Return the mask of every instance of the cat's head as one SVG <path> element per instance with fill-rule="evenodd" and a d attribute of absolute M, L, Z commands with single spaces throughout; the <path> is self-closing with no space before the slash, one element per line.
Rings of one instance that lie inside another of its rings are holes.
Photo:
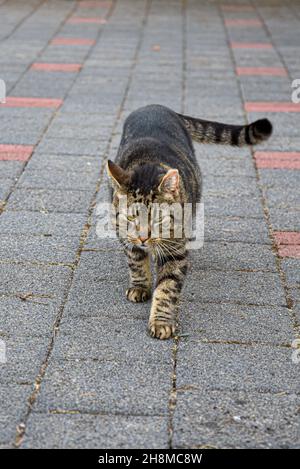
<path fill-rule="evenodd" d="M 155 250 L 158 245 L 169 244 L 174 240 L 174 222 L 176 213 L 174 218 L 174 207 L 181 205 L 181 189 L 180 176 L 177 169 L 167 168 L 160 165 L 149 163 L 138 165 L 129 170 L 125 170 L 111 161 L 107 162 L 107 171 L 114 189 L 113 202 L 117 215 L 117 229 L 119 229 L 122 222 L 127 225 L 126 237 L 123 231 L 121 238 L 125 238 L 128 244 Z M 121 200 L 125 201 L 122 206 Z"/>

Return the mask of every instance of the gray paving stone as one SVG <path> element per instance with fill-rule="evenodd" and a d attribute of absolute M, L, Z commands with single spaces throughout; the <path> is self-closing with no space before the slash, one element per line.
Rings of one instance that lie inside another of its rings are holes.
<path fill-rule="evenodd" d="M 89 280 L 84 283 L 82 281 L 83 273 L 81 277 L 77 276 L 74 280 L 73 288 L 71 289 L 70 296 L 65 308 L 65 315 L 85 317 L 97 317 L 106 316 L 119 318 L 120 321 L 123 318 L 135 318 L 147 321 L 150 309 L 150 303 L 133 305 L 132 303 L 125 301 L 126 297 L 125 293 L 129 283 L 128 274 L 124 272 L 115 278 L 112 278 L 99 275 L 99 277 L 87 277 Z"/>
<path fill-rule="evenodd" d="M 291 208 L 284 208 L 279 209 L 272 207 L 269 208 L 270 219 L 273 230 L 284 231 L 300 231 L 300 225 L 299 210 Z"/>
<path fill-rule="evenodd" d="M 252 272 L 231 272 L 199 271 L 191 275 L 186 283 L 185 293 L 187 301 L 198 302 L 228 302 L 239 303 L 247 305 L 267 305 L 286 306 L 283 289 L 281 285 L 279 276 L 274 273 Z"/>
<path fill-rule="evenodd" d="M 54 267 L 44 266 L 36 267 L 17 264 L 1 264 L 1 282 L 0 295 L 5 295 L 23 301 L 42 303 L 40 310 L 44 311 L 44 304 L 51 304 L 53 309 L 48 309 L 47 314 L 51 313 L 53 318 L 58 313 L 70 281 L 71 270 L 64 267 Z M 45 358 L 50 341 L 51 329 L 45 327 L 44 333 L 40 336 L 38 335 L 34 327 L 31 334 L 27 335 L 21 333 L 22 327 L 20 323 L 20 330 L 16 332 L 16 335 L 12 334 L 14 327 L 8 331 L 9 323 L 4 322 L 2 339 L 5 340 L 7 349 L 7 363 L 1 371 L 0 379 L 2 383 L 10 382 L 23 383 L 32 382 L 35 378 L 38 372 L 42 362 Z M 46 327 L 47 321 L 44 322 Z"/>
<path fill-rule="evenodd" d="M 0 119 L 2 122 L 2 118 L 8 122 L 17 118 L 19 119 L 23 117 L 24 123 L 28 118 L 31 122 L 33 119 L 38 120 L 48 121 L 50 119 L 54 112 L 53 108 L 48 108 L 30 107 L 26 108 L 26 107 L 22 108 L 16 107 L 0 107 Z"/>
<path fill-rule="evenodd" d="M 274 132 L 270 140 L 264 142 L 256 146 L 255 149 L 258 151 L 279 151 L 283 152 L 288 151 L 293 151 L 297 152 L 299 149 L 300 139 L 296 136 L 280 135 L 279 129 L 275 128 Z"/>
<path fill-rule="evenodd" d="M 97 125 L 91 126 L 86 126 L 66 125 L 52 125 L 49 129 L 46 134 L 47 138 L 75 138 L 80 140 L 91 139 L 96 139 L 100 138 L 108 140 L 110 136 L 111 132 L 111 127 L 105 127 L 101 125 L 97 121 Z"/>
<path fill-rule="evenodd" d="M 79 266 L 75 274 L 74 280 L 78 279 L 79 282 L 83 278 L 88 278 L 89 282 L 96 283 L 102 282 L 105 278 L 109 283 L 114 282 L 118 285 L 118 280 L 123 281 L 124 279 L 124 275 L 127 274 L 127 262 L 124 253 L 115 255 L 111 252 L 101 251 L 96 252 L 86 252 L 82 253 Z"/>
<path fill-rule="evenodd" d="M 282 259 L 281 264 L 281 266 L 285 273 L 287 283 L 289 287 L 300 287 L 300 260 L 298 259 L 293 259 L 289 258 L 291 259 Z"/>
<path fill-rule="evenodd" d="M 290 184 L 290 186 L 296 189 L 299 182 L 299 176 L 297 171 L 293 171 L 285 169 L 266 169 L 261 172 L 261 178 L 263 183 L 265 184 L 267 188 L 280 187 L 286 184 Z"/>
<path fill-rule="evenodd" d="M 13 118 L 9 115 L 9 111 L 11 111 L 15 108 L 7 108 L 8 114 L 1 113 L 0 124 L 2 132 L 1 138 L 2 136 L 4 139 L 7 134 L 15 135 L 16 139 L 19 134 L 25 134 L 40 133 L 44 130 L 48 123 L 50 117 L 48 113 L 43 115 L 39 114 L 38 119 L 35 118 L 35 113 L 37 109 L 33 108 L 33 111 L 31 115 L 27 115 L 22 117 L 22 111 L 26 110 L 26 108 L 22 109 L 20 107 L 20 112 L 21 116 L 13 116 Z M 19 162 L 0 162 L 2 167 L 6 163 L 13 163 L 17 164 Z"/>
<path fill-rule="evenodd" d="M 160 343 L 153 341 L 147 334 L 147 324 L 149 311 L 146 311 L 145 317 L 136 317 L 133 309 L 131 315 L 126 316 L 126 324 L 122 323 L 121 318 L 112 317 L 108 314 L 101 314 L 96 317 L 85 317 L 68 314 L 64 314 L 61 325 L 60 334 L 56 342 L 53 356 L 57 360 L 81 360 L 88 359 L 100 362 L 106 361 L 124 361 L 129 362 L 133 360 L 137 360 L 163 364 L 170 365 L 172 359 L 171 357 L 172 341 Z"/>
<path fill-rule="evenodd" d="M 229 176 L 233 177 L 236 176 L 250 176 L 255 177 L 255 171 L 253 163 L 250 159 L 240 159 L 240 160 L 233 158 L 234 159 L 224 158 L 215 158 L 210 160 L 201 158 L 201 155 L 198 160 L 203 176 L 210 175 L 216 176 L 214 175 Z"/>
<path fill-rule="evenodd" d="M 69 281 L 70 273 L 70 269 L 67 267 L 55 266 L 32 266 L 28 265 L 3 263 L 1 266 L 1 271 L 0 294 L 15 296 L 24 295 L 31 293 L 36 297 L 46 297 L 55 301 L 62 298 Z"/>
<path fill-rule="evenodd" d="M 16 135 L 16 131 L 10 131 L 0 136 L 0 144 L 8 144 L 29 145 L 35 145 L 38 141 L 42 135 L 41 131 L 21 133 L 19 131 Z"/>
<path fill-rule="evenodd" d="M 225 391 L 242 391 L 266 393 L 278 393 L 282 392 L 297 393 L 299 368 L 292 362 L 292 349 L 258 345 L 248 346 L 237 344 L 219 344 L 201 343 L 201 339 L 197 341 L 186 338 L 181 342 L 178 355 L 177 370 L 177 386 L 192 386 L 205 392 L 214 390 Z"/>
<path fill-rule="evenodd" d="M 290 288 L 289 291 L 289 295 L 292 300 L 293 304 L 293 308 L 292 309 L 298 324 L 299 324 L 300 320 L 300 288 Z"/>
<path fill-rule="evenodd" d="M 30 418 L 25 439 L 22 448 L 103 448 L 107 449 L 122 448 L 126 449 L 135 448 L 154 448 L 163 449 L 168 447 L 167 432 L 167 417 L 148 416 L 96 415 L 62 415 L 42 414 L 34 413 Z"/>
<path fill-rule="evenodd" d="M 211 196 L 203 195 L 202 201 L 204 204 L 204 209 L 206 214 L 211 217 L 240 217 L 263 218 L 263 209 L 259 198 L 249 198 L 249 196 L 240 196 L 237 191 L 236 196 L 224 195 L 226 196 Z"/>
<path fill-rule="evenodd" d="M 282 64 L 274 51 L 270 55 L 270 51 L 264 54 L 258 53 L 254 55 L 253 53 L 251 57 L 241 49 L 239 55 L 236 49 L 235 54 L 236 62 L 238 67 L 248 67 L 250 62 L 252 66 L 257 67 L 282 67 Z M 284 79 L 288 87 L 288 81 L 287 77 L 275 76 L 271 78 L 274 83 L 278 78 L 282 82 Z M 264 78 L 269 78 L 270 89 L 272 87 L 270 77 L 261 77 Z M 258 77 L 255 77 L 257 81 Z M 244 54 L 241 53 L 244 52 Z"/>
<path fill-rule="evenodd" d="M 105 413 L 132 415 L 168 415 L 168 400 L 172 381 L 172 362 L 166 363 L 152 361 L 138 360 L 138 356 L 134 355 L 131 359 L 119 360 L 79 360 L 55 361 L 49 367 L 43 383 L 44 386 L 36 404 L 36 410 L 44 412 L 57 410 L 70 411 L 78 411 L 86 413 Z"/>
<path fill-rule="evenodd" d="M 141 312 L 145 311 L 149 312 L 149 305 L 142 304 L 134 305 L 132 303 L 125 301 L 125 292 L 129 282 L 126 262 L 125 257 L 122 253 L 117 255 L 111 252 L 99 251 L 95 252 L 82 252 L 79 268 L 75 272 L 74 279 L 68 302 L 66 306 L 66 314 L 77 315 L 112 316 L 121 318 L 125 314 L 136 317 L 140 317 Z"/>
<path fill-rule="evenodd" d="M 79 239 L 82 230 L 86 222 L 86 216 L 82 214 L 39 213 L 35 212 L 13 212 L 5 211 L 0 218 L 0 230 L 2 235 L 8 234 L 27 235 L 39 235 L 65 237 L 75 237 Z"/>
<path fill-rule="evenodd" d="M 27 299 L 21 299 L 22 295 L 20 296 L 2 296 L 0 299 L 0 331 L 4 336 L 23 337 L 21 336 L 32 337 L 51 336 L 53 326 L 57 312 L 57 302 L 53 301 L 48 295 L 36 297 L 33 295 L 32 297 L 28 296 Z"/>
<path fill-rule="evenodd" d="M 40 143 L 38 147 L 38 151 L 42 153 L 60 154 L 71 155 L 80 155 L 99 156 L 103 153 L 103 149 L 104 143 L 99 140 L 82 139 L 78 140 L 79 139 L 53 138 L 47 138 Z"/>
<path fill-rule="evenodd" d="M 49 345 L 51 338 L 46 336 L 42 337 L 32 336 L 11 336 L 1 340 L 5 340 L 6 346 L 7 364 L 1 365 L 0 384 L 4 385 L 8 384 L 27 385 L 32 385 L 40 371 L 40 368 L 43 362 L 46 358 Z"/>
<path fill-rule="evenodd" d="M 14 261 L 52 263 L 74 263 L 79 244 L 79 242 L 76 238 L 72 237 L 65 238 L 53 236 L 22 236 L 0 235 L 0 261 Z"/>
<path fill-rule="evenodd" d="M 238 243 L 233 243 L 221 241 L 216 242 L 205 242 L 203 248 L 198 251 L 191 251 L 190 256 L 191 274 L 195 273 L 201 270 L 222 270 L 226 271 L 233 270 L 245 271 L 254 270 L 263 270 L 277 272 L 276 268 L 275 257 L 270 246 L 256 244 Z"/>
<path fill-rule="evenodd" d="M 257 186 L 257 183 L 255 179 L 250 177 L 236 176 L 238 177 L 226 176 L 207 175 L 203 182 L 203 198 L 210 196 L 211 197 L 223 197 L 227 199 L 232 198 L 230 199 L 239 200 L 240 198 L 247 197 L 253 199 L 258 199 L 260 196 L 260 192 Z"/>
<path fill-rule="evenodd" d="M 61 171 L 65 173 L 77 172 L 82 173 L 86 173 L 90 176 L 91 173 L 99 173 L 101 166 L 101 162 L 97 158 L 85 156 L 80 157 L 68 155 L 53 155 L 38 153 L 34 153 L 27 164 L 26 171 L 47 171 L 51 174 L 52 170 L 56 172 Z"/>
<path fill-rule="evenodd" d="M 82 191 L 84 190 L 91 191 L 95 186 L 100 174 L 101 166 L 99 165 L 98 171 L 80 172 L 60 171 L 52 170 L 50 174 L 48 170 L 30 171 L 26 170 L 23 174 L 18 182 L 18 188 L 39 189 L 71 190 L 78 190 Z"/>
<path fill-rule="evenodd" d="M 9 179 L 5 179 L 7 180 L 0 179 L 0 204 L 5 201 L 8 196 L 12 190 L 15 184 L 15 180 Z"/>
<path fill-rule="evenodd" d="M 81 190 L 58 190 L 36 189 L 16 189 L 12 194 L 7 205 L 8 210 L 24 210 L 35 211 L 45 213 L 53 212 L 72 213 L 86 213 L 92 200 L 93 191 Z"/>
<path fill-rule="evenodd" d="M 87 26 L 85 25 L 74 25 L 67 23 L 66 23 L 62 26 L 61 31 L 61 35 L 64 37 L 74 37 L 74 35 L 80 37 L 88 39 L 95 39 L 97 36 L 98 32 L 96 28 L 94 27 L 90 27 L 88 28 L 83 26 Z"/>
<path fill-rule="evenodd" d="M 244 42 L 248 43 L 255 42 L 268 42 L 268 39 L 265 32 L 262 28 L 228 28 L 228 32 L 230 37 L 230 41 L 235 42 Z"/>
<path fill-rule="evenodd" d="M 14 179 L 18 177 L 22 171 L 24 164 L 24 163 L 17 161 L 0 161 L 0 187 L 2 187 L 3 182 L 6 182 L 2 180 L 7 178 Z"/>
<path fill-rule="evenodd" d="M 292 209 L 296 210 L 296 211 L 300 209 L 300 197 L 296 190 L 291 187 L 287 188 L 284 194 L 282 194 L 282 188 L 274 187 L 274 188 L 266 190 L 267 198 L 269 207 L 274 207 L 280 209 Z"/>
<path fill-rule="evenodd" d="M 271 242 L 268 233 L 267 225 L 264 220 L 258 219 L 252 219 L 235 217 L 219 218 L 205 216 L 205 222 L 204 231 L 205 241 L 224 241 L 237 242 L 270 244 Z"/>
<path fill-rule="evenodd" d="M 239 80 L 243 89 L 255 89 L 259 92 L 261 90 L 267 91 L 271 89 L 279 92 L 284 90 L 289 86 L 289 79 L 285 76 L 277 76 L 275 81 L 270 76 L 266 75 L 267 76 L 262 75 L 258 76 L 252 75 L 240 75 Z M 254 55 L 255 56 L 259 55 L 263 60 L 276 56 L 276 52 L 271 49 L 234 49 L 234 53 L 235 57 L 241 56 L 247 58 L 248 60 L 252 60 Z M 277 66 L 282 67 L 282 63 Z"/>
<path fill-rule="evenodd" d="M 57 128 L 60 126 L 66 126 L 73 127 L 75 126 L 79 128 L 84 127 L 94 127 L 101 130 L 102 126 L 106 127 L 110 126 L 112 128 L 116 118 L 115 114 L 111 113 L 89 113 L 85 112 L 78 114 L 70 113 L 66 112 L 58 111 L 52 123 L 52 127 Z M 92 87 L 97 86 L 97 79 L 101 80 L 99 84 L 102 85 L 108 81 L 114 79 L 111 77 L 106 79 L 101 76 L 99 77 L 92 77 L 91 81 Z M 84 80 L 81 76 L 81 82 L 83 87 L 86 87 L 85 83 L 87 79 Z"/>
<path fill-rule="evenodd" d="M 260 176 L 265 192 L 266 196 L 268 200 L 268 205 L 271 206 L 277 205 L 280 200 L 279 196 L 280 192 L 284 203 L 289 203 L 296 208 L 300 203 L 298 193 L 299 180 L 300 180 L 299 176 L 298 171 L 284 170 L 278 170 L 266 169 L 261 172 Z M 282 194 L 282 190 L 283 186 L 285 189 L 284 194 Z"/>
<path fill-rule="evenodd" d="M 232 392 L 227 392 L 215 390 L 208 392 L 201 392 L 201 389 L 194 389 L 183 386 L 177 390 L 177 406 L 175 411 L 173 444 L 173 448 L 199 448 L 203 447 L 220 448 L 244 448 L 299 448 L 299 432 L 297 410 L 299 406 L 299 397 L 296 393 L 276 394 L 238 391 Z"/>
<path fill-rule="evenodd" d="M 196 341 L 199 339 L 205 341 L 218 341 L 250 343 L 261 342 L 261 343 L 284 344 L 290 343 L 290 339 L 293 335 L 292 318 L 291 314 L 287 308 L 280 307 L 248 306 L 236 304 L 207 304 L 191 303 L 183 300 L 181 306 L 179 317 L 180 331 L 184 336 L 186 333 L 191 341 Z"/>
<path fill-rule="evenodd" d="M 98 235 L 97 221 L 92 224 L 87 237 L 85 245 L 84 250 L 90 250 L 88 249 L 97 250 L 103 250 L 107 249 L 112 250 L 115 252 L 123 253 L 123 249 L 121 245 L 116 237 L 111 237 L 103 238 Z"/>
<path fill-rule="evenodd" d="M 13 385 L 8 383 L 6 384 L 0 384 L 1 407 L 0 412 L 0 440 L 1 444 L 9 444 L 14 440 L 16 432 L 16 428 L 25 412 L 27 405 L 27 400 L 31 392 L 32 388 L 30 385 Z M 1 368 L 5 365 L 0 365 Z"/>
<path fill-rule="evenodd" d="M 85 112 L 93 113 L 97 112 L 102 113 L 102 112 L 107 113 L 112 111 L 118 112 L 120 108 L 120 104 L 115 102 L 114 106 L 107 97 L 106 103 L 101 103 L 99 106 L 99 102 L 96 102 L 95 98 L 86 100 L 81 98 L 77 101 L 74 99 L 70 100 L 65 103 L 62 108 L 63 112 L 72 112 L 76 113 Z M 93 154 L 92 152 L 94 148 L 90 145 L 92 151 L 88 154 Z M 88 141 L 84 144 L 87 145 Z M 84 142 L 82 140 L 82 145 Z"/>
<path fill-rule="evenodd" d="M 265 101 L 274 102 L 281 101 L 285 102 L 290 100 L 290 90 L 287 84 L 286 89 L 279 91 L 276 89 L 269 89 L 267 92 L 263 89 L 243 89 L 243 96 L 245 101 Z"/>

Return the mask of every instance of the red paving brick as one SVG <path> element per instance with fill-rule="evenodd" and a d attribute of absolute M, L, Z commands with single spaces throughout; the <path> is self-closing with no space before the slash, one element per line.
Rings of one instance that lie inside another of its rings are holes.
<path fill-rule="evenodd" d="M 69 38 L 60 37 L 53 39 L 51 42 L 52 45 L 84 45 L 89 46 L 94 45 L 96 41 L 95 40 L 80 38 Z"/>
<path fill-rule="evenodd" d="M 258 151 L 254 154 L 256 161 L 256 166 L 260 169 L 296 169 L 296 170 L 300 169 L 300 152 L 272 152 Z"/>
<path fill-rule="evenodd" d="M 280 257 L 285 257 L 300 258 L 300 245 L 290 245 L 286 246 L 280 247 L 279 246 L 278 253 Z"/>
<path fill-rule="evenodd" d="M 71 17 L 67 22 L 67 23 L 72 24 L 81 24 L 85 23 L 90 24 L 103 24 L 107 23 L 107 20 L 105 18 L 95 17 Z"/>
<path fill-rule="evenodd" d="M 300 258 L 300 232 L 285 232 L 275 231 L 274 236 L 278 249 L 278 253 L 280 257 L 287 257 Z"/>
<path fill-rule="evenodd" d="M 275 239 L 278 246 L 281 245 L 300 245 L 300 232 L 275 231 L 274 234 Z"/>
<path fill-rule="evenodd" d="M 71 72 L 75 72 L 79 71 L 82 67 L 82 65 L 80 64 L 76 64 L 50 63 L 34 63 L 31 67 L 31 69 L 39 71 L 54 71 Z"/>
<path fill-rule="evenodd" d="M 262 26 L 262 24 L 260 20 L 256 19 L 225 19 L 225 24 L 226 26 L 243 27 L 258 27 Z"/>
<path fill-rule="evenodd" d="M 64 102 L 60 99 L 37 98 L 19 97 L 7 97 L 6 99 L 6 103 L 0 105 L 0 109 L 2 107 L 27 107 L 48 108 L 57 108 Z"/>
<path fill-rule="evenodd" d="M 237 75 L 247 75 L 254 76 L 259 75 L 259 76 L 263 75 L 278 76 L 287 76 L 287 74 L 286 70 L 282 67 L 237 67 L 236 70 Z"/>
<path fill-rule="evenodd" d="M 249 11 L 253 11 L 253 7 L 249 5 L 237 5 L 231 4 L 233 5 L 221 5 L 221 9 L 224 11 L 234 12 Z"/>
<path fill-rule="evenodd" d="M 236 49 L 273 49 L 273 47 L 271 43 L 258 43 L 236 42 L 231 42 L 230 44 L 231 48 Z"/>
<path fill-rule="evenodd" d="M 0 161 L 8 160 L 9 161 L 15 160 L 20 161 L 27 161 L 30 157 L 32 153 L 34 148 L 33 146 L 25 145 L 16 145 L 0 144 Z"/>
<path fill-rule="evenodd" d="M 300 102 L 299 104 L 288 102 L 246 102 L 244 106 L 245 110 L 249 112 L 300 112 Z"/>

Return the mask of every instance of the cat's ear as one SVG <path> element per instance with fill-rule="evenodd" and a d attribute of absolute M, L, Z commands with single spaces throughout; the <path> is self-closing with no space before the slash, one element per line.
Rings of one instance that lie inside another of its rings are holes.
<path fill-rule="evenodd" d="M 179 173 L 177 169 L 170 169 L 164 176 L 159 186 L 160 191 L 175 193 L 178 193 L 179 189 Z"/>
<path fill-rule="evenodd" d="M 118 165 L 114 163 L 110 160 L 108 160 L 107 165 L 107 172 L 112 181 L 112 183 L 118 187 L 125 186 L 129 181 L 129 175 L 127 171 L 122 168 Z"/>

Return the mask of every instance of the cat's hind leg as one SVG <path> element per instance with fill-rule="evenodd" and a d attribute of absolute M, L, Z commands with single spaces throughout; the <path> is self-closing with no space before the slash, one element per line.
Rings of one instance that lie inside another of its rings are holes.
<path fill-rule="evenodd" d="M 151 276 L 150 259 L 149 254 L 145 251 L 135 246 L 131 249 L 126 249 L 125 252 L 127 256 L 130 275 L 130 287 L 127 289 L 126 294 L 128 300 L 134 302 L 144 302 L 148 300 L 151 296 Z"/>

